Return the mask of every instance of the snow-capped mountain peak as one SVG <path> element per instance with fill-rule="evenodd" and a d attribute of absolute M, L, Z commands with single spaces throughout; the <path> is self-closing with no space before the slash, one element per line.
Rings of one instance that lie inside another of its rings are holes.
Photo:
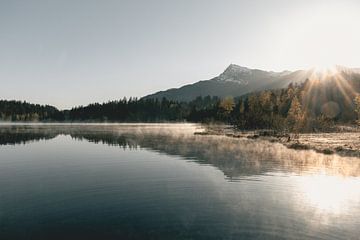
<path fill-rule="evenodd" d="M 242 76 L 247 75 L 251 75 L 252 73 L 251 69 L 237 65 L 233 64 L 230 64 L 225 70 L 222 74 L 219 75 L 218 79 L 219 81 L 232 82 L 236 82 L 240 84 L 248 84 L 248 81 L 244 80 L 242 77 Z"/>
<path fill-rule="evenodd" d="M 242 73 L 250 73 L 251 71 L 251 69 L 244 67 L 234 64 L 230 64 L 225 70 L 222 74 L 229 75 L 237 74 Z"/>

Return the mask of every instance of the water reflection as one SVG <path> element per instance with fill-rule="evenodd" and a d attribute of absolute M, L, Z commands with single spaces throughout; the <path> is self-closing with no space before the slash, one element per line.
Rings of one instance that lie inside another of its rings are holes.
<path fill-rule="evenodd" d="M 353 204 L 357 203 L 358 199 L 357 199 L 360 195 L 360 184 L 359 179 L 353 178 L 346 178 L 342 176 L 331 176 L 323 174 L 304 176 L 300 178 L 295 178 L 295 185 L 296 187 L 302 195 L 300 199 L 307 205 L 310 205 L 314 207 L 318 213 L 326 214 L 328 213 L 337 214 L 337 215 L 348 212 L 351 208 Z"/>
<path fill-rule="evenodd" d="M 317 153 L 313 151 L 301 151 L 288 149 L 281 144 L 258 140 L 240 139 L 217 136 L 199 136 L 192 134 L 202 126 L 187 124 L 179 124 L 141 125 L 136 124 L 132 125 L 50 125 L 0 126 L 0 145 L 13 144 L 23 144 L 29 142 L 55 138 L 59 135 L 68 135 L 77 140 L 86 140 L 93 143 L 99 143 L 121 147 L 125 149 L 135 149 L 142 148 L 180 157 L 203 164 L 210 164 L 221 170 L 230 181 L 240 179 L 244 176 L 251 176 L 281 171 L 293 174 L 315 174 L 345 176 L 360 176 L 360 162 L 358 158 L 343 157 L 336 155 L 326 155 Z"/>
<path fill-rule="evenodd" d="M 196 239 L 356 239 L 360 223 L 357 217 L 360 213 L 360 159 L 321 154 L 311 151 L 298 151 L 288 149 L 279 144 L 258 140 L 240 139 L 217 136 L 200 136 L 192 134 L 202 128 L 197 125 L 169 125 L 70 125 L 0 126 L 0 145 L 28 144 L 24 146 L 0 146 L 0 239 L 2 233 L 12 237 L 7 239 L 27 239 L 29 234 L 40 237 L 35 239 L 55 239 L 52 234 L 57 233 L 58 239 L 69 239 L 69 232 L 74 236 L 86 236 L 90 239 Z M 19 226 L 25 226 L 18 230 L 14 231 Z"/>
<path fill-rule="evenodd" d="M 251 176 L 275 172 L 287 172 L 301 175 L 306 174 L 315 174 L 345 176 L 360 176 L 360 162 L 358 158 L 343 157 L 336 155 L 326 155 L 317 153 L 313 151 L 301 151 L 288 149 L 280 144 L 258 140 L 240 139 L 217 136 L 199 136 L 192 134 L 202 126 L 187 124 L 136 125 L 61 125 L 48 126 L 44 125 L 4 126 L 0 127 L 0 145 L 13 144 L 24 144 L 29 142 L 55 138 L 59 135 L 69 135 L 76 140 L 86 140 L 93 143 L 100 143 L 115 146 L 119 146 L 125 149 L 135 149 L 142 148 L 167 154 L 177 156 L 203 164 L 210 164 L 221 170 L 229 180 L 237 180 L 244 176 Z"/>
<path fill-rule="evenodd" d="M 28 126 L 11 126 L 13 125 L 7 126 L 1 126 L 0 124 L 0 145 L 7 145 L 24 144 L 35 141 L 50 139 L 55 138 L 59 133 L 58 131 L 54 131 L 53 129 L 40 128 Z"/>

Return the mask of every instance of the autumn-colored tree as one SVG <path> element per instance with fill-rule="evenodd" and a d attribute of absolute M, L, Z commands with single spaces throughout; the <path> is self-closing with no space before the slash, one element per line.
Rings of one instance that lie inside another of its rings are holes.
<path fill-rule="evenodd" d="M 239 112 L 240 114 L 244 114 L 245 110 L 245 105 L 244 101 L 241 101 L 239 108 Z"/>
<path fill-rule="evenodd" d="M 220 102 L 219 106 L 224 112 L 228 114 L 229 113 L 232 111 L 235 105 L 235 103 L 233 97 L 227 97 L 223 99 Z"/>
<path fill-rule="evenodd" d="M 222 99 L 219 104 L 219 107 L 221 118 L 226 121 L 230 114 L 233 110 L 235 106 L 235 102 L 233 98 L 231 97 L 227 97 L 223 99 Z"/>
<path fill-rule="evenodd" d="M 295 132 L 299 132 L 302 128 L 304 124 L 304 112 L 303 112 L 301 104 L 298 99 L 297 96 L 294 96 L 291 103 L 290 108 L 288 112 L 287 118 L 287 122 L 290 130 L 294 131 Z"/>
<path fill-rule="evenodd" d="M 360 94 L 359 94 L 355 97 L 354 101 L 355 105 L 355 111 L 357 114 L 357 119 L 358 117 L 357 121 L 359 125 L 360 121 Z"/>

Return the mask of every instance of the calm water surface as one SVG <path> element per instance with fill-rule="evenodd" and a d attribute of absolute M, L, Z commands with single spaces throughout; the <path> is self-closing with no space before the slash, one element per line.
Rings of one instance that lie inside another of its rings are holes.
<path fill-rule="evenodd" d="M 0 125 L 0 239 L 196 239 L 360 239 L 360 159 L 324 155 L 309 151 L 294 151 L 273 143 L 243 139 L 235 139 L 217 136 L 198 136 L 193 134 L 200 126 L 187 124 L 149 125 L 124 125 Z"/>

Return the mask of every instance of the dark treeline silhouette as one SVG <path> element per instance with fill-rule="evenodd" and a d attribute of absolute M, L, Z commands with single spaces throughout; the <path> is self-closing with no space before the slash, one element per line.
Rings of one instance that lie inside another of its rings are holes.
<path fill-rule="evenodd" d="M 148 99 L 147 100 L 134 98 L 127 99 L 125 98 L 118 101 L 112 101 L 101 104 L 95 103 L 84 107 L 82 106 L 71 109 L 65 117 L 71 121 L 96 121 L 105 122 L 103 121 L 112 122 L 150 122 L 173 121 L 184 121 L 189 114 L 188 109 L 188 104 L 171 101 L 164 99 L 160 100 Z"/>
<path fill-rule="evenodd" d="M 101 104 L 97 103 L 76 107 L 69 110 L 61 111 L 51 106 L 45 106 L 18 101 L 12 101 L 0 100 L 0 119 L 3 121 L 38 121 L 43 122 L 58 121 L 77 122 L 81 121 L 90 122 L 154 122 L 177 121 L 190 121 L 194 122 L 209 121 L 225 121 L 222 115 L 220 108 L 221 100 L 216 97 L 209 97 L 199 97 L 190 102 L 183 102 L 171 101 L 164 98 L 162 100 L 152 99 L 142 99 L 132 98 L 106 102 Z"/>
<path fill-rule="evenodd" d="M 156 99 L 141 99 L 133 98 L 107 102 L 102 104 L 96 103 L 85 106 L 76 107 L 69 110 L 61 111 L 51 106 L 44 106 L 15 101 L 0 101 L 0 119 L 4 121 L 40 121 L 47 122 L 51 121 L 86 122 L 163 122 L 167 121 L 178 122 L 221 122 L 230 123 L 241 129 L 266 129 L 285 130 L 295 132 L 305 131 L 328 130 L 339 123 L 355 123 L 360 115 L 360 98 L 358 94 L 360 87 L 359 76 L 352 74 L 344 77 L 345 72 L 340 75 L 330 75 L 326 77 L 315 77 L 300 84 L 290 84 L 286 89 L 267 90 L 249 94 L 235 99 L 231 97 L 221 99 L 217 97 L 198 97 L 194 100 L 189 102 L 181 102 L 168 100 L 164 98 L 160 100 Z"/>
<path fill-rule="evenodd" d="M 5 121 L 26 121 L 24 122 L 33 121 L 64 121 L 64 113 L 60 111 L 56 108 L 52 106 L 47 105 L 31 104 L 26 102 L 18 101 L 14 101 L 0 100 L 0 120 Z"/>

